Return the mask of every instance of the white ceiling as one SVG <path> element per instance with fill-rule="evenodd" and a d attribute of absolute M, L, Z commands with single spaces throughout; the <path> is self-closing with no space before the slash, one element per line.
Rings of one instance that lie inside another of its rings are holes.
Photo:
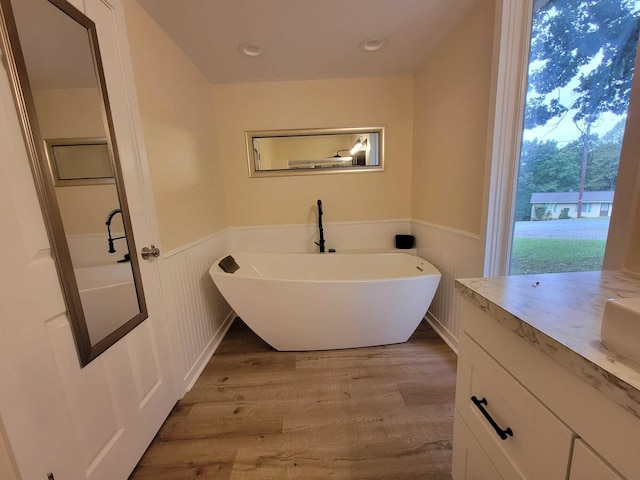
<path fill-rule="evenodd" d="M 212 83 L 230 83 L 407 75 L 416 73 L 433 50 L 446 34 L 478 0 L 136 0 L 186 54 Z M 382 35 L 388 39 L 387 47 L 377 52 L 362 52 L 358 46 L 365 38 Z M 261 44 L 265 50 L 261 57 L 248 57 L 238 54 L 238 46 L 245 42 Z"/>

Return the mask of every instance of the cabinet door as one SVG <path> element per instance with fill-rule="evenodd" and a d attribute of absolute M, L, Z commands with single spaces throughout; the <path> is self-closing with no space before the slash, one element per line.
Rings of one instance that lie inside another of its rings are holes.
<path fill-rule="evenodd" d="M 460 349 L 456 395 L 456 409 L 499 473 L 505 478 L 522 479 L 567 478 L 574 433 L 565 425 L 497 362 L 463 331 L 460 337 Z M 510 431 L 501 438 L 497 429 Z"/>
<path fill-rule="evenodd" d="M 454 480 L 501 480 L 502 478 L 476 440 L 470 432 L 468 428 L 458 413 L 456 411 L 454 425 L 454 432 L 455 440 L 453 454 L 453 466 L 452 475 Z"/>
<path fill-rule="evenodd" d="M 622 477 L 617 473 L 598 455 L 580 439 L 576 439 L 575 442 L 569 480 L 622 480 Z"/>

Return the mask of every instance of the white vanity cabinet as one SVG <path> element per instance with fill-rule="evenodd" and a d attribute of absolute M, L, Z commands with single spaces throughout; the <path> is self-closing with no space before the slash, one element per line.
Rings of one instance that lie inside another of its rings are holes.
<path fill-rule="evenodd" d="M 573 452 L 569 480 L 622 480 L 621 476 L 587 445 L 580 439 L 576 439 Z"/>
<path fill-rule="evenodd" d="M 462 308 L 456 392 L 453 458 L 453 480 L 480 479 L 552 479 L 589 480 L 640 479 L 640 418 L 622 407 L 534 346 L 540 339 L 515 319 L 505 315 L 499 321 L 465 297 Z M 603 381 L 594 377 L 593 382 Z"/>
<path fill-rule="evenodd" d="M 454 423 L 455 455 L 452 474 L 455 479 L 476 480 L 498 480 L 502 478 L 498 473 L 487 455 L 456 412 Z"/>
<path fill-rule="evenodd" d="M 479 443 L 503 477 L 511 479 L 543 479 L 566 478 L 574 433 L 464 332 L 460 336 L 460 351 L 465 353 L 459 357 L 456 396 L 456 412 L 459 416 L 456 421 L 462 421 Z"/>

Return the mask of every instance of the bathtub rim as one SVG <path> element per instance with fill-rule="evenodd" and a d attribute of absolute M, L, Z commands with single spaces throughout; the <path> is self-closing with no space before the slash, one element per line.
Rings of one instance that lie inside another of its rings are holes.
<path fill-rule="evenodd" d="M 370 256 L 402 256 L 414 258 L 426 263 L 433 268 L 434 272 L 411 275 L 391 277 L 381 277 L 362 279 L 339 279 L 335 278 L 323 279 L 279 278 L 260 276 L 237 275 L 233 273 L 224 272 L 219 265 L 220 261 L 230 255 L 234 256 L 235 253 L 229 253 L 218 258 L 214 261 L 209 270 L 210 276 L 219 275 L 227 277 L 276 282 L 315 283 L 321 284 L 326 283 L 367 283 L 390 282 L 400 281 L 414 279 L 435 277 L 442 278 L 442 274 L 437 267 L 427 260 L 421 257 L 404 252 L 364 253 L 357 253 L 351 252 L 345 253 L 333 252 L 329 253 L 307 252 L 263 252 L 237 251 L 235 254 L 279 255 L 282 256 L 303 256 L 332 255 L 334 254 L 359 256 L 363 255 Z"/>

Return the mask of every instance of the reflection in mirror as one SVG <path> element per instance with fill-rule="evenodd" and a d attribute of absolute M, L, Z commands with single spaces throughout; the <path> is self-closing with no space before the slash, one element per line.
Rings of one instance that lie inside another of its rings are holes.
<path fill-rule="evenodd" d="M 85 138 L 57 139 L 45 139 L 47 157 L 54 186 L 89 185 L 111 183 L 116 183 L 107 142 L 104 137 L 96 138 L 87 137 Z"/>
<path fill-rule="evenodd" d="M 131 234 L 131 225 L 120 171 L 94 23 L 64 0 L 0 0 L 3 17 L 3 40 L 13 81 L 17 104 L 20 110 L 26 139 L 32 158 L 32 166 L 68 308 L 81 364 L 86 365 L 147 317 L 137 258 Z"/>
<path fill-rule="evenodd" d="M 246 132 L 249 173 L 251 177 L 266 176 L 298 175 L 302 174 L 383 171 L 383 137 L 384 129 L 380 127 L 367 128 L 317 129 L 269 131 L 252 131 Z"/>

